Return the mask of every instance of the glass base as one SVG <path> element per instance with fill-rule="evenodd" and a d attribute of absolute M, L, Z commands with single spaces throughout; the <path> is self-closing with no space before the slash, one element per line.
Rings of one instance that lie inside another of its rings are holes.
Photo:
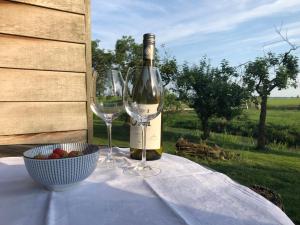
<path fill-rule="evenodd" d="M 98 167 L 106 169 L 114 169 L 118 167 L 121 168 L 127 164 L 126 160 L 124 158 L 114 157 L 105 157 L 104 159 L 100 159 L 98 163 Z"/>
<path fill-rule="evenodd" d="M 153 167 L 152 167 L 147 164 L 138 163 L 137 165 L 127 166 L 129 167 L 123 167 L 123 173 L 127 175 L 135 176 L 150 177 L 155 176 L 159 174 L 160 174 L 161 170 L 159 168 Z"/>

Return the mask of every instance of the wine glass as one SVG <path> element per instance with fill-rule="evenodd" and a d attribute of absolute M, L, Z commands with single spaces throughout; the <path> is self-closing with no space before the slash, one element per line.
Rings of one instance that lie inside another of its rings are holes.
<path fill-rule="evenodd" d="M 123 110 L 123 97 L 124 81 L 122 77 L 121 73 L 116 65 L 114 65 L 98 73 L 95 69 L 93 71 L 92 80 L 91 101 L 90 107 L 94 114 L 102 119 L 105 123 L 107 128 L 108 138 L 108 144 L 109 150 L 106 157 L 101 163 L 102 166 L 108 168 L 114 168 L 115 166 L 123 163 L 123 160 L 116 158 L 112 156 L 112 134 L 111 136 L 112 122 L 113 120 L 118 117 Z"/>
<path fill-rule="evenodd" d="M 126 79 L 125 83 L 124 92 L 124 103 L 125 109 L 129 116 L 136 121 L 141 128 L 142 135 L 142 160 L 136 165 L 130 166 L 125 168 L 124 172 L 128 174 L 136 175 L 145 177 L 154 176 L 160 173 L 160 169 L 151 166 L 147 164 L 146 159 L 146 135 L 147 127 L 150 121 L 159 115 L 162 110 L 163 106 L 163 86 L 161 77 L 159 71 L 156 67 L 148 66 L 141 67 L 129 68 Z"/>

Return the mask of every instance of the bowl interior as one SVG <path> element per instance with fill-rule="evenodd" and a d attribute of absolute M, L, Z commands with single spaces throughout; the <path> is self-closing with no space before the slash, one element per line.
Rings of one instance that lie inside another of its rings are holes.
<path fill-rule="evenodd" d="M 45 155 L 47 156 L 51 154 L 54 149 L 59 148 L 60 148 L 68 152 L 75 151 L 82 151 L 84 155 L 90 154 L 99 151 L 99 149 L 97 145 L 92 145 L 85 143 L 61 143 L 63 144 L 58 144 L 42 146 L 31 149 L 24 152 L 23 155 L 26 158 L 33 158 L 37 155 L 40 154 Z"/>

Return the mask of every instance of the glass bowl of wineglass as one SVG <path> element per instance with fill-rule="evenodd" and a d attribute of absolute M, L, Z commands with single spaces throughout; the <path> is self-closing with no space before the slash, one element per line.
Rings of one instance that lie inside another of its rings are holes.
<path fill-rule="evenodd" d="M 134 68 L 129 68 L 126 78 L 124 90 L 124 106 L 126 111 L 131 118 L 137 122 L 140 127 L 141 132 L 142 160 L 136 165 L 126 167 L 124 170 L 125 173 L 145 177 L 154 176 L 160 173 L 160 169 L 155 167 L 151 167 L 146 161 L 146 146 L 151 145 L 151 139 L 146 139 L 147 126 L 148 126 L 150 121 L 157 117 L 161 112 L 163 108 L 163 95 L 164 93 L 162 80 L 159 72 L 158 68 L 151 66 L 146 66 L 140 67 L 138 66 Z"/>
<path fill-rule="evenodd" d="M 100 71 L 93 70 L 92 78 L 92 87 L 90 97 L 91 102 L 90 107 L 94 114 L 100 118 L 105 122 L 107 128 L 108 138 L 108 152 L 105 158 L 100 163 L 103 167 L 110 168 L 121 165 L 125 161 L 120 158 L 113 156 L 112 151 L 112 137 L 111 133 L 112 125 L 113 120 L 117 118 L 121 114 L 123 110 L 123 97 L 124 81 L 118 66 L 117 65 L 113 65 L 109 67 L 99 72 Z"/>

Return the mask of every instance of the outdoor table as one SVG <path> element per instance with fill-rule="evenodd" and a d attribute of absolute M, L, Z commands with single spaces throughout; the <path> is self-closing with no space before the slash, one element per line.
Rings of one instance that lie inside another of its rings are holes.
<path fill-rule="evenodd" d="M 0 225 L 98 225 L 102 224 L 123 225 L 175 225 L 180 224 L 197 225 L 237 225 L 242 224 L 249 225 L 255 224 L 264 225 L 293 224 L 291 220 L 276 206 L 250 189 L 235 182 L 225 175 L 208 169 L 183 157 L 168 154 L 164 154 L 160 160 L 148 162 L 153 166 L 158 167 L 162 170 L 159 175 L 147 178 L 125 175 L 121 169 L 103 169 L 98 166 L 91 176 L 72 189 L 62 192 L 50 192 L 37 184 L 28 176 L 22 157 L 12 157 L 0 158 Z M 128 149 L 122 149 L 122 150 L 128 158 Z M 132 160 L 133 163 L 138 161 Z"/>

